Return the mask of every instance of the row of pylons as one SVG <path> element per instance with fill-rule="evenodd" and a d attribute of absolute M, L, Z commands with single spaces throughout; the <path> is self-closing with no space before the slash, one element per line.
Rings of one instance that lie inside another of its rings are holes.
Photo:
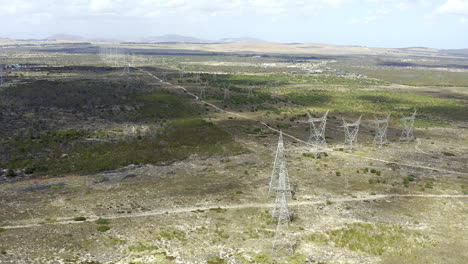
<path fill-rule="evenodd" d="M 276 198 L 272 213 L 272 220 L 277 222 L 272 248 L 274 254 L 283 251 L 293 254 L 293 241 L 289 232 L 289 226 L 291 222 L 291 215 L 288 205 L 288 199 L 294 195 L 290 185 L 286 159 L 286 151 L 282 131 L 279 131 L 279 138 L 268 190 L 269 195 L 275 194 Z M 310 134 L 309 141 L 312 145 L 312 150 L 317 153 L 321 150 L 327 147 L 325 135 L 326 122 L 329 111 L 319 118 L 314 118 L 309 112 L 308 114 L 310 125 Z M 345 133 L 345 142 L 351 149 L 357 142 L 357 136 L 361 122 L 362 114 L 354 123 L 348 123 L 343 118 L 343 126 Z M 373 143 L 381 146 L 387 143 L 387 139 L 386 134 L 390 117 L 389 113 L 385 119 L 373 121 L 376 130 Z M 403 129 L 400 139 L 405 140 L 410 140 L 414 138 L 413 133 L 413 128 L 416 112 L 415 110 L 411 116 L 401 118 Z"/>
<path fill-rule="evenodd" d="M 329 111 L 327 111 L 322 117 L 318 118 L 312 117 L 311 113 L 307 111 L 308 117 L 308 121 L 310 124 L 310 133 L 309 142 L 312 147 L 312 151 L 317 158 L 321 151 L 326 150 L 327 146 L 325 132 L 327 118 Z M 343 117 L 343 125 L 341 126 L 344 130 L 345 134 L 345 146 L 351 150 L 355 148 L 357 143 L 357 138 L 361 122 L 362 114 L 355 122 L 347 122 Z M 374 144 L 381 147 L 388 143 L 387 136 L 387 131 L 390 119 L 390 112 L 385 119 L 378 119 L 373 121 L 373 125 L 375 130 L 375 135 L 373 141 Z M 413 128 L 416 115 L 416 109 L 411 116 L 400 118 L 403 129 L 400 138 L 403 141 L 410 141 L 414 139 Z"/>
<path fill-rule="evenodd" d="M 199 98 L 202 99 L 206 99 L 206 89 L 207 85 L 206 83 L 202 85 L 201 84 L 200 89 Z M 226 100 L 230 98 L 230 85 L 224 85 L 223 89 L 224 93 L 223 99 Z M 254 96 L 253 89 L 252 87 L 249 87 L 248 91 L 247 98 L 251 98 Z"/>

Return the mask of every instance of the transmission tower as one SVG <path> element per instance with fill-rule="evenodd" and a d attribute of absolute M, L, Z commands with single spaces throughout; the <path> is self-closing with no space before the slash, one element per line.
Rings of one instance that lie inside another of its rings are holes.
<path fill-rule="evenodd" d="M 224 89 L 224 100 L 226 100 L 230 98 L 229 88 L 229 84 L 228 86 L 225 86 Z"/>
<path fill-rule="evenodd" d="M 278 88 L 276 84 L 277 83 L 273 84 L 271 96 L 271 98 L 276 100 L 277 98 L 278 100 Z"/>
<path fill-rule="evenodd" d="M 388 125 L 390 118 L 390 112 L 385 119 L 381 120 L 376 120 L 374 121 L 375 127 L 375 136 L 373 142 L 375 144 L 379 146 L 379 148 L 386 144 L 387 144 L 387 131 Z"/>
<path fill-rule="evenodd" d="M 416 109 L 410 117 L 404 117 L 400 119 L 402 123 L 403 126 L 403 130 L 401 135 L 400 140 L 406 141 L 410 141 L 414 139 L 413 130 L 414 122 L 416 114 Z"/>
<path fill-rule="evenodd" d="M 269 185 L 269 194 L 273 191 L 277 191 L 279 190 L 285 192 L 289 196 L 291 196 L 291 188 L 290 188 L 288 172 L 286 165 L 285 149 L 283 140 L 282 131 L 280 131 L 276 154 Z"/>
<path fill-rule="evenodd" d="M 248 95 L 247 97 L 250 98 L 254 97 L 253 96 L 253 87 L 251 86 L 249 86 Z"/>
<path fill-rule="evenodd" d="M 129 76 L 128 75 L 130 74 L 130 70 L 129 65 L 128 63 L 125 63 L 123 73 L 121 74 Z"/>
<path fill-rule="evenodd" d="M 4 65 L 0 64 L 0 85 L 1 87 L 4 83 L 3 74 L 4 76 Z"/>
<path fill-rule="evenodd" d="M 348 147 L 348 149 L 352 150 L 357 143 L 357 137 L 361 120 L 362 115 L 361 115 L 358 120 L 353 123 L 348 123 L 343 119 L 343 126 L 345 133 L 345 143 Z"/>
<path fill-rule="evenodd" d="M 275 232 L 272 249 L 275 254 L 281 251 L 287 251 L 292 254 L 293 250 L 291 240 L 289 229 L 290 219 L 290 215 L 288 207 L 286 193 L 282 191 L 277 191 L 277 196 L 275 204 L 275 207 L 273 211 L 273 218 L 278 220 L 277 226 Z"/>
<path fill-rule="evenodd" d="M 199 99 L 206 99 L 206 92 L 205 90 L 206 84 L 202 85 L 201 84 L 200 91 Z"/>
<path fill-rule="evenodd" d="M 131 53 L 131 65 L 134 66 L 135 66 L 135 53 Z"/>
<path fill-rule="evenodd" d="M 289 223 L 290 219 L 290 216 L 286 196 L 290 196 L 291 192 L 289 186 L 287 182 L 287 171 L 283 168 L 281 169 L 283 169 L 280 173 L 279 178 L 279 182 L 278 186 L 275 191 L 276 191 L 276 199 L 274 208 L 272 212 L 272 219 L 275 220 L 280 220 L 288 218 L 287 219 Z M 283 164 L 281 164 L 281 168 L 282 167 L 286 166 Z"/>
<path fill-rule="evenodd" d="M 326 150 L 327 145 L 325 137 L 325 132 L 327 117 L 329 110 L 327 110 L 327 111 L 322 117 L 318 118 L 314 118 L 309 111 L 307 113 L 308 117 L 308 121 L 310 124 L 310 132 L 309 143 L 313 145 L 312 150 L 316 159 L 319 155 L 321 150 Z"/>

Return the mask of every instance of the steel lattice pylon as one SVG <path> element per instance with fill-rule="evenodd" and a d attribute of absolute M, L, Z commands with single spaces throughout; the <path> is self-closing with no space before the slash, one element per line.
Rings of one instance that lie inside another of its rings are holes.
<path fill-rule="evenodd" d="M 327 117 L 329 110 L 327 110 L 327 112 L 320 118 L 314 118 L 309 111 L 307 113 L 308 117 L 308 121 L 310 124 L 310 136 L 308 142 L 313 145 L 311 150 L 314 154 L 315 158 L 317 158 L 322 150 L 326 150 L 327 146 L 326 140 L 325 137 L 325 132 Z"/>
<path fill-rule="evenodd" d="M 224 100 L 226 100 L 230 98 L 229 88 L 229 84 L 228 86 L 225 86 L 224 89 Z"/>
<path fill-rule="evenodd" d="M 125 63 L 124 69 L 122 74 L 127 75 L 131 74 L 130 73 L 129 64 L 127 63 Z"/>
<path fill-rule="evenodd" d="M 400 119 L 402 123 L 403 128 L 402 133 L 400 139 L 401 140 L 405 141 L 409 141 L 414 140 L 413 128 L 416 114 L 417 111 L 415 110 L 412 115 L 408 117 L 404 117 Z"/>
<path fill-rule="evenodd" d="M 285 175 L 280 175 L 279 185 L 277 189 L 275 190 L 276 192 L 276 196 L 275 205 L 272 212 L 272 219 L 275 220 L 283 220 L 287 219 L 288 222 L 290 222 L 290 216 L 286 196 L 290 196 L 291 192 L 290 189 L 285 180 L 287 178 L 283 176 Z"/>
<path fill-rule="evenodd" d="M 277 212 L 277 216 L 273 218 L 278 220 L 277 226 L 275 232 L 272 249 L 275 254 L 281 251 L 286 251 L 291 254 L 293 253 L 293 249 L 291 241 L 291 235 L 289 231 L 290 217 L 287 201 L 286 193 L 282 191 L 277 191 L 277 196 L 275 206 L 273 213 Z"/>
<path fill-rule="evenodd" d="M 357 137 L 361 120 L 362 116 L 363 115 L 361 115 L 358 120 L 353 123 L 348 123 L 343 119 L 343 126 L 345 134 L 345 145 L 347 145 L 348 149 L 352 150 L 355 146 L 357 143 Z"/>
<path fill-rule="evenodd" d="M 285 149 L 283 140 L 282 131 L 280 131 L 276 154 L 272 172 L 269 185 L 269 192 L 281 190 L 285 192 L 289 196 L 291 196 L 291 190 L 289 182 L 289 178 L 288 171 L 286 166 L 286 162 Z"/>
<path fill-rule="evenodd" d="M 200 91 L 199 99 L 206 99 L 206 92 L 205 90 L 206 84 L 203 84 L 202 86 L 201 84 Z"/>
<path fill-rule="evenodd" d="M 3 75 L 4 73 L 4 65 L 0 64 L 0 85 L 1 87 L 4 83 Z"/>
<path fill-rule="evenodd" d="M 375 134 L 374 138 L 373 143 L 379 146 L 379 148 L 388 143 L 387 137 L 387 133 L 388 125 L 390 118 L 390 112 L 386 117 L 385 119 L 380 120 L 376 120 L 374 121 L 375 129 Z"/>
<path fill-rule="evenodd" d="M 248 90 L 248 95 L 247 96 L 248 98 L 252 98 L 253 96 L 253 87 L 250 86 Z"/>

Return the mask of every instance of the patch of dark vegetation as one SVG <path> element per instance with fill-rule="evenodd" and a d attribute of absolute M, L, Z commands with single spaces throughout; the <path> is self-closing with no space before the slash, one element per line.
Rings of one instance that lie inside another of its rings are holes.
<path fill-rule="evenodd" d="M 43 66 L 37 66 L 29 67 L 28 69 L 32 71 L 38 71 L 54 73 L 71 73 L 76 72 L 85 73 L 89 72 L 96 73 L 102 73 L 100 74 L 113 72 L 117 69 L 115 67 L 111 67 L 89 66 L 80 66 L 76 65 L 74 66 L 63 66 L 59 67 Z"/>
<path fill-rule="evenodd" d="M 461 100 L 458 104 L 448 105 L 427 105 L 418 107 L 418 114 L 424 115 L 428 115 L 441 116 L 446 118 L 450 118 L 452 120 L 458 120 L 466 122 L 468 121 L 468 105 Z"/>
<path fill-rule="evenodd" d="M 33 185 L 28 187 L 23 190 L 28 191 L 36 191 L 53 190 L 57 190 L 61 189 L 65 187 L 65 184 L 63 183 L 59 183 L 57 184 L 43 184 Z"/>
<path fill-rule="evenodd" d="M 123 53 L 132 53 L 138 55 L 157 55 L 180 56 L 217 56 L 222 55 L 222 53 L 210 52 L 196 50 L 176 49 L 119 49 Z M 83 47 L 60 47 L 53 49 L 54 48 L 40 49 L 35 49 L 35 51 L 42 52 L 65 53 L 77 54 L 90 53 L 99 53 L 99 47 L 97 46 L 90 45 Z"/>
<path fill-rule="evenodd" d="M 291 93 L 287 95 L 287 98 L 295 104 L 299 105 L 308 106 L 312 106 L 323 105 L 327 103 L 328 102 L 332 101 L 332 96 L 323 91 L 321 91 L 307 90 L 300 93 Z"/>
<path fill-rule="evenodd" d="M 228 262 L 228 261 L 219 257 L 214 257 L 207 259 L 206 262 L 208 264 L 227 264 Z"/>
<path fill-rule="evenodd" d="M 77 217 L 73 218 L 74 221 L 86 221 L 87 218 L 82 216 Z"/>
<path fill-rule="evenodd" d="M 109 83 L 96 80 L 83 80 L 73 82 L 51 81 L 41 81 L 9 87 L 0 92 L 0 102 L 8 109 L 0 114 L 0 135 L 4 135 L 1 141 L 0 167 L 10 169 L 6 176 L 15 177 L 15 170 L 22 170 L 29 175 L 59 175 L 67 173 L 89 173 L 110 170 L 123 166 L 142 163 L 165 164 L 184 159 L 192 154 L 209 155 L 228 153 L 238 153 L 240 149 L 228 133 L 198 117 L 196 108 L 185 104 L 185 99 L 175 96 L 164 90 L 147 87 L 141 82 L 120 83 L 116 82 Z M 124 138 L 109 138 L 109 134 L 86 129 L 72 130 L 64 130 L 63 125 L 87 123 L 98 124 L 103 120 L 114 123 L 127 122 L 146 124 L 150 126 L 160 125 L 147 133 L 141 133 L 137 130 L 135 135 L 129 135 Z M 61 124 L 54 119 L 57 115 L 63 120 Z M 33 116 L 28 121 L 26 116 Z"/>
<path fill-rule="evenodd" d="M 402 100 L 400 100 L 396 98 L 392 98 L 387 96 L 375 95 L 362 95 L 364 96 L 359 96 L 356 98 L 372 103 L 403 103 Z"/>
<path fill-rule="evenodd" d="M 36 168 L 33 173 L 39 175 L 58 175 L 68 173 L 87 173 L 107 171 L 132 164 L 150 164 L 184 159 L 194 153 L 204 156 L 227 153 L 239 153 L 242 149 L 235 144 L 231 136 L 226 132 L 220 129 L 213 124 L 196 117 L 172 120 L 167 126 L 157 137 L 150 135 L 113 142 L 96 142 L 76 141 L 64 146 L 59 144 L 40 144 L 38 148 L 31 148 L 26 151 L 31 157 L 26 157 L 20 152 L 14 152 L 15 148 L 10 148 L 11 158 L 6 162 L 5 167 L 23 168 L 28 167 Z M 67 157 L 63 158 L 65 153 Z"/>
<path fill-rule="evenodd" d="M 464 69 L 468 69 L 468 64 L 425 64 L 417 63 L 394 61 L 382 61 L 384 62 L 380 62 L 376 65 L 380 66 L 384 66 L 403 67 L 415 67 L 434 68 L 443 68 Z"/>

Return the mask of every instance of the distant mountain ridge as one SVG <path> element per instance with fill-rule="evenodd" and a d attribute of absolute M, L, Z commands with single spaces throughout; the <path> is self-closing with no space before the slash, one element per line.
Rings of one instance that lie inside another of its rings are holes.
<path fill-rule="evenodd" d="M 59 33 L 61 34 L 55 34 L 50 36 L 45 39 L 50 40 L 63 40 L 80 41 L 84 41 L 87 39 L 81 36 L 69 34 L 65 34 Z"/>
<path fill-rule="evenodd" d="M 207 40 L 194 37 L 180 35 L 174 34 L 168 34 L 160 36 L 155 36 L 147 37 L 139 39 L 139 41 L 146 42 L 171 42 L 190 43 L 207 43 L 212 41 L 208 40 Z"/>
<path fill-rule="evenodd" d="M 113 42 L 117 41 L 126 42 L 132 41 L 133 42 L 147 42 L 151 43 L 158 42 L 184 43 L 230 43 L 253 42 L 266 42 L 260 39 L 247 37 L 225 38 L 218 40 L 212 40 L 204 39 L 188 36 L 173 34 L 169 34 L 158 36 L 152 36 L 139 38 L 129 39 L 123 39 L 101 38 L 86 38 L 81 36 L 69 34 L 56 34 L 45 38 L 51 40 L 59 40 L 82 41 L 90 41 L 109 42 Z"/>

